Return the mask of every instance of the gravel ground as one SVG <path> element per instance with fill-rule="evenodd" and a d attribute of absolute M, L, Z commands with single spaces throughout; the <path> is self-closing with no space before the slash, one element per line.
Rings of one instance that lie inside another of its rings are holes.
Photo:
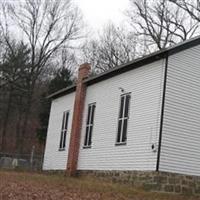
<path fill-rule="evenodd" d="M 36 174 L 32 173 L 0 171 L 0 200 L 195 200 L 200 198 L 194 197 L 188 197 L 162 194 L 154 193 L 149 193 L 139 190 L 133 189 L 132 187 L 123 185 L 109 183 L 94 179 L 84 178 L 71 178 L 65 177 L 61 175 L 50 175 Z"/>

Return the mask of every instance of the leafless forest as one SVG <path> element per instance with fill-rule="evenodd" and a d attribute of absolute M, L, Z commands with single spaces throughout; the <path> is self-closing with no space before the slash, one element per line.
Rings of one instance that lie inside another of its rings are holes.
<path fill-rule="evenodd" d="M 87 27 L 79 8 L 74 4 L 72 0 L 33 0 L 3 1 L 0 1 L 0 154 L 10 153 L 23 154 L 30 153 L 33 146 L 38 154 L 42 153 L 47 130 L 50 105 L 50 101 L 45 97 L 51 93 L 68 86 L 76 80 L 76 70 L 78 65 L 84 62 L 89 62 L 92 66 L 92 76 L 147 54 L 157 51 L 199 35 L 200 15 L 200 0 L 130 0 L 130 7 L 124 12 L 125 20 L 124 25 L 118 26 L 111 23 L 106 24 L 102 31 L 94 36 L 90 30 L 84 31 Z"/>

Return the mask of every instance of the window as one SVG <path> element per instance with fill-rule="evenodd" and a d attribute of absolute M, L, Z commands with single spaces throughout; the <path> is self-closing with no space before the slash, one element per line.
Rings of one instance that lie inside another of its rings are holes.
<path fill-rule="evenodd" d="M 92 141 L 92 134 L 94 122 L 94 116 L 96 104 L 94 103 L 90 104 L 89 103 L 88 110 L 86 125 L 86 130 L 84 143 L 84 147 L 91 147 Z"/>
<path fill-rule="evenodd" d="M 66 145 L 66 137 L 68 125 L 69 113 L 69 111 L 65 111 L 63 114 L 62 125 L 61 132 L 60 143 L 59 148 L 60 150 L 64 150 Z"/>
<path fill-rule="evenodd" d="M 127 129 L 129 114 L 129 108 L 130 100 L 131 96 L 129 92 L 128 94 L 123 94 L 121 97 L 120 102 L 120 106 L 118 122 L 117 137 L 116 145 L 117 144 L 125 144 L 127 139 Z"/>

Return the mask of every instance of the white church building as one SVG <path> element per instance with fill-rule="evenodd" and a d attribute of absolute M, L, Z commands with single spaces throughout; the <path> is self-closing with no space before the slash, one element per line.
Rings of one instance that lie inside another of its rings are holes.
<path fill-rule="evenodd" d="M 168 172 L 178 174 L 184 174 L 194 176 L 200 176 L 200 38 L 198 37 L 177 45 L 135 60 L 132 62 L 117 67 L 99 75 L 93 77 L 89 77 L 89 64 L 83 64 L 79 69 L 79 75 L 77 84 L 59 91 L 51 95 L 52 102 L 44 157 L 43 170 L 67 170 L 70 174 L 74 174 L 78 171 L 133 171 Z"/>

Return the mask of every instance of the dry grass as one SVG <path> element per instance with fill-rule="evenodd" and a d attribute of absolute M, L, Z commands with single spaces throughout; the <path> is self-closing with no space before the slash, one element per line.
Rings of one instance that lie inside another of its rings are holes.
<path fill-rule="evenodd" d="M 0 171 L 0 200 L 65 200 L 87 200 L 91 199 L 98 200 L 102 199 L 103 200 L 191 200 L 200 199 L 196 197 L 174 195 L 166 194 L 152 193 L 143 191 L 139 189 L 136 189 L 130 186 L 126 185 L 115 184 L 93 178 L 73 178 L 65 177 L 62 175 L 48 175 L 32 173 L 22 172 L 18 172 Z"/>

